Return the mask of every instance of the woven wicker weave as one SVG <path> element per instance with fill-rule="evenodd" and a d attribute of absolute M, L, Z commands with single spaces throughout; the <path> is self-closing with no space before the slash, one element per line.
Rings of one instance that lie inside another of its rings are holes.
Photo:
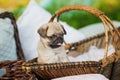
<path fill-rule="evenodd" d="M 5 69 L 6 70 L 6 74 L 4 76 L 0 76 L 0 80 L 34 80 L 35 78 L 35 76 L 31 73 L 27 73 L 22 70 L 22 63 L 25 62 L 24 58 L 25 60 L 24 56 L 21 46 L 19 38 L 19 36 L 17 28 L 16 21 L 12 13 L 8 12 L 5 12 L 0 14 L 0 18 L 9 18 L 10 19 L 12 24 L 14 28 L 14 36 L 16 44 L 16 52 L 18 56 L 18 60 L 8 60 L 0 62 L 0 69 Z"/>
<path fill-rule="evenodd" d="M 99 47 L 103 47 L 103 43 L 102 45 L 101 43 L 105 42 L 105 52 L 104 56 L 101 60 L 97 62 L 98 61 L 93 61 L 75 62 L 58 63 L 42 64 L 38 64 L 36 60 L 36 59 L 28 61 L 23 63 L 22 68 L 24 70 L 27 72 L 31 72 L 32 71 L 36 74 L 39 79 L 48 80 L 53 78 L 67 76 L 83 74 L 96 73 L 100 73 L 104 75 L 108 78 L 111 79 L 112 74 L 110 73 L 113 71 L 112 66 L 113 68 L 113 63 L 118 61 L 120 58 L 120 39 L 120 35 L 119 31 L 115 28 L 110 19 L 102 12 L 94 8 L 88 6 L 82 5 L 70 5 L 72 6 L 68 6 L 64 7 L 57 11 L 55 13 L 51 18 L 49 22 L 53 22 L 55 18 L 56 17 L 57 17 L 57 21 L 59 21 L 59 18 L 62 13 L 67 12 L 71 10 L 79 10 L 86 11 L 96 16 L 103 22 L 105 31 L 105 37 L 103 33 L 103 35 L 99 35 L 95 37 L 91 38 L 87 40 L 74 43 L 70 43 L 65 45 L 65 49 L 68 50 L 74 49 L 75 50 L 81 53 L 87 51 L 88 51 L 89 46 L 87 45 L 93 45 L 93 44 L 98 46 Z M 112 42 L 114 46 L 115 50 L 115 53 L 114 53 L 109 56 L 107 56 L 108 54 L 108 46 L 109 42 Z M 114 72 L 116 72 L 115 70 Z"/>

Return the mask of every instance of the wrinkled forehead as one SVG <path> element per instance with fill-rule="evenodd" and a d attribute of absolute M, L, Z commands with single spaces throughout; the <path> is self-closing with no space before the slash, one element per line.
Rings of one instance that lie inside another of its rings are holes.
<path fill-rule="evenodd" d="M 54 34 L 60 34 L 64 33 L 63 30 L 63 29 L 60 23 L 49 23 L 48 25 L 49 27 L 47 31 L 47 36 L 52 36 Z"/>

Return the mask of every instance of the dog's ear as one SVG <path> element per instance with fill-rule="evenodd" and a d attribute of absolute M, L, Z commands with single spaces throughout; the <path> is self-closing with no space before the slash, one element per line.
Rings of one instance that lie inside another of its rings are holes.
<path fill-rule="evenodd" d="M 63 30 L 65 35 L 67 34 L 66 30 L 64 28 L 62 24 L 61 26 Z"/>
<path fill-rule="evenodd" d="M 43 25 L 45 26 L 41 26 L 38 30 L 38 34 L 39 33 L 41 37 L 45 38 L 47 35 L 48 26 L 47 25 Z"/>

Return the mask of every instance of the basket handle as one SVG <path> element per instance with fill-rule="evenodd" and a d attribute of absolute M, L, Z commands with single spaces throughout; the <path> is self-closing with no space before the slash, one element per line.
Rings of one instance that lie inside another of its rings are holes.
<path fill-rule="evenodd" d="M 59 18 L 62 13 L 67 12 L 71 10 L 79 10 L 86 11 L 98 17 L 102 22 L 104 26 L 105 34 L 106 38 L 105 36 L 105 52 L 104 57 L 106 60 L 108 53 L 108 41 L 109 43 L 108 35 L 108 31 L 110 31 L 110 33 L 113 39 L 113 43 L 115 50 L 116 53 L 118 49 L 117 46 L 117 42 L 120 42 L 116 40 L 118 39 L 115 38 L 116 33 L 118 37 L 120 40 L 120 33 L 119 32 L 115 27 L 111 21 L 108 17 L 104 15 L 104 13 L 99 10 L 95 8 L 83 5 L 69 5 L 71 6 L 67 6 L 60 9 L 55 12 L 55 14 L 53 14 L 53 15 L 49 21 L 49 22 L 53 22 L 56 16 L 57 18 L 57 23 L 59 20 Z M 115 55 L 119 55 L 117 54 L 115 53 Z"/>
<path fill-rule="evenodd" d="M 58 22 L 59 20 L 59 18 L 62 13 L 67 12 L 71 10 L 81 10 L 86 11 L 99 17 L 99 16 L 104 14 L 104 13 L 100 11 L 95 8 L 83 5 L 70 5 L 72 6 L 67 6 L 60 9 L 56 11 L 54 15 L 53 15 L 49 21 L 49 22 L 53 22 L 53 21 L 56 16 L 58 17 L 57 20 Z"/>

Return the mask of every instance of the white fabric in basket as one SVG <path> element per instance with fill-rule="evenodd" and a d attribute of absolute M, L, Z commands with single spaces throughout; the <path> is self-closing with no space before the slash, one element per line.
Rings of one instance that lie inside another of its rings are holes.
<path fill-rule="evenodd" d="M 16 60 L 17 58 L 16 50 L 16 46 L 14 36 L 14 29 L 12 23 L 11 25 L 11 20 L 8 18 L 2 19 L 4 18 L 0 18 L 0 61 L 9 60 Z M 3 76 L 5 74 L 5 70 L 4 69 L 0 69 L 0 76 Z"/>
<path fill-rule="evenodd" d="M 27 7 L 21 16 L 18 18 L 17 23 L 20 36 L 20 39 L 24 53 L 25 53 L 25 57 L 27 60 L 37 57 L 37 46 L 39 38 L 40 38 L 37 32 L 38 28 L 42 25 L 48 22 L 51 17 L 51 14 L 49 13 L 39 6 L 38 5 L 34 0 L 30 0 L 30 1 Z M 75 42 L 77 41 L 85 38 L 83 34 L 76 30 L 71 27 L 65 23 L 63 22 L 60 23 L 64 26 L 64 27 L 67 32 L 67 35 L 65 36 L 65 40 L 67 43 L 70 42 Z"/>
<path fill-rule="evenodd" d="M 108 79 L 102 75 L 100 74 L 83 74 L 85 75 L 80 75 L 70 76 L 58 78 L 52 79 L 53 80 L 110 80 Z"/>
<path fill-rule="evenodd" d="M 99 49 L 95 46 L 91 46 L 88 52 L 86 52 L 76 57 L 73 57 L 69 56 L 70 61 L 73 62 L 86 61 L 98 61 L 104 57 L 104 53 L 105 49 L 103 48 Z M 108 55 L 113 54 L 111 53 L 115 52 L 114 47 L 111 45 L 109 45 L 108 51 Z"/>
<path fill-rule="evenodd" d="M 16 50 L 16 46 L 14 36 L 14 29 L 10 19 L 8 18 L 2 19 L 1 17 L 0 22 L 0 61 L 9 60 L 16 60 L 17 58 Z"/>

